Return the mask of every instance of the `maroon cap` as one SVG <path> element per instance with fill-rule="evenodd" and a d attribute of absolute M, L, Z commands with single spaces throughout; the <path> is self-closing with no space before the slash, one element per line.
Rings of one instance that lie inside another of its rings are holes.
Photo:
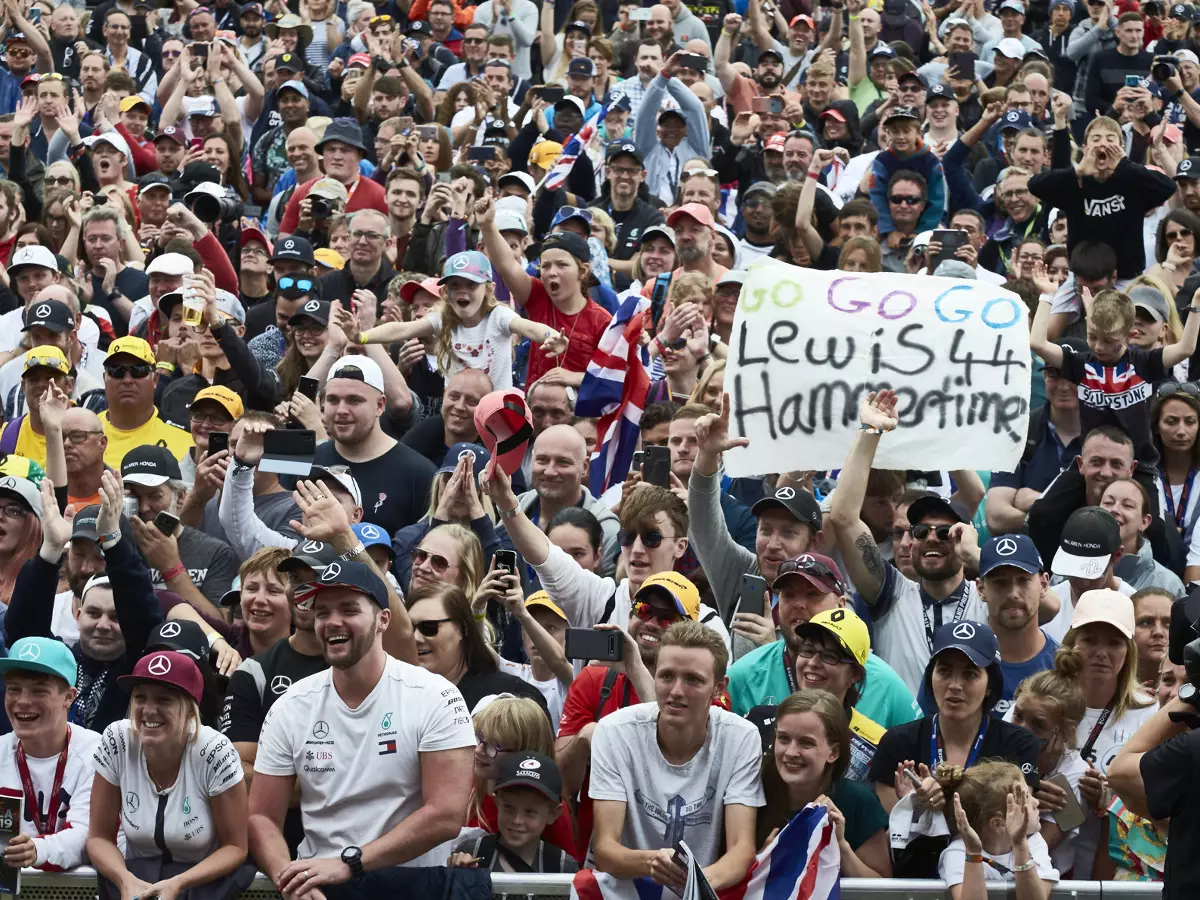
<path fill-rule="evenodd" d="M 157 136 L 154 139 L 155 144 L 159 139 L 167 138 L 175 142 L 181 146 L 186 146 L 186 141 L 183 132 L 174 126 L 168 126 L 161 129 Z"/>
<path fill-rule="evenodd" d="M 175 651 L 156 651 L 140 658 L 131 674 L 119 677 L 118 682 L 130 689 L 138 683 L 155 683 L 167 685 L 182 691 L 192 697 L 198 705 L 202 699 L 204 687 L 202 675 L 194 660 L 186 654 Z"/>
<path fill-rule="evenodd" d="M 773 591 L 783 578 L 797 576 L 802 577 L 819 590 L 840 595 L 845 594 L 846 589 L 840 570 L 835 562 L 825 555 L 805 553 L 784 562 L 778 568 L 776 577 L 771 586 Z"/>

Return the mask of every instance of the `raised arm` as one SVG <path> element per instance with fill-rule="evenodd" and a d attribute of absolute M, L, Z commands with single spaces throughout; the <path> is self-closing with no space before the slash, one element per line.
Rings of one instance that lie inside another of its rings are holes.
<path fill-rule="evenodd" d="M 1050 340 L 1047 333 L 1052 309 L 1052 295 L 1041 294 L 1039 298 L 1038 307 L 1031 325 L 1029 338 L 1030 348 L 1034 353 L 1041 357 L 1045 364 L 1054 368 L 1060 368 L 1063 360 L 1063 351 L 1061 347 Z M 1194 332 L 1192 343 L 1194 348 L 1195 338 Z M 1164 364 L 1166 354 L 1164 349 Z"/>
<path fill-rule="evenodd" d="M 540 32 L 541 38 L 539 43 L 542 65 L 548 69 L 554 57 L 557 50 L 554 28 L 554 2 L 542 2 L 541 7 Z"/>
<path fill-rule="evenodd" d="M 1183 333 L 1179 342 L 1168 345 L 1163 349 L 1163 366 L 1168 369 L 1189 358 L 1196 352 L 1197 339 L 1200 334 L 1200 309 L 1195 304 L 1196 300 L 1194 296 L 1187 310 L 1188 314 Z"/>
<path fill-rule="evenodd" d="M 733 69 L 730 62 L 733 46 L 733 39 L 738 33 L 742 25 L 742 17 L 735 13 L 731 13 L 725 16 L 722 29 L 714 49 L 714 62 L 716 75 L 720 82 L 723 89 L 727 92 L 731 91 L 737 74 Z M 757 5 L 751 3 L 751 8 Z"/>
<path fill-rule="evenodd" d="M 865 41 L 860 16 L 866 5 L 864 0 L 847 0 L 847 7 L 849 11 L 849 31 L 850 47 L 848 73 L 848 83 L 851 90 L 860 83 L 867 78 L 868 72 L 865 47 Z"/>
<path fill-rule="evenodd" d="M 516 258 L 495 224 L 495 203 L 489 195 L 485 196 L 475 204 L 476 224 L 479 229 L 485 247 L 486 255 L 493 265 L 497 273 L 507 286 L 514 300 L 522 308 L 529 299 L 533 285 L 533 279 Z"/>

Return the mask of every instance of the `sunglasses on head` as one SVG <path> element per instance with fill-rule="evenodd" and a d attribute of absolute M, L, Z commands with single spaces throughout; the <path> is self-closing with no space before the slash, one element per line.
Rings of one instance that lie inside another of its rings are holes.
<path fill-rule="evenodd" d="M 666 610 L 652 605 L 644 601 L 636 601 L 632 606 L 632 611 L 635 617 L 644 622 L 655 623 L 665 629 L 683 618 L 677 610 Z"/>
<path fill-rule="evenodd" d="M 845 592 L 845 587 L 836 572 L 818 560 L 805 558 L 797 560 L 788 560 L 781 565 L 777 573 L 777 577 L 781 575 L 795 573 L 804 573 L 820 578 L 831 579 L 835 591 L 840 594 Z"/>
<path fill-rule="evenodd" d="M 114 365 L 105 365 L 104 370 L 107 376 L 116 380 L 121 380 L 127 375 L 135 379 L 142 379 L 148 377 L 154 369 L 149 364 L 139 363 L 130 366 Z"/>
<path fill-rule="evenodd" d="M 414 623 L 414 628 L 423 635 L 427 637 L 434 637 L 438 634 L 441 624 L 453 621 L 450 617 L 440 619 L 428 620 L 417 623 Z"/>
<path fill-rule="evenodd" d="M 649 549 L 656 549 L 661 545 L 666 536 L 656 529 L 653 529 L 640 533 L 635 530 L 627 530 L 621 529 L 618 536 L 620 545 L 627 548 L 632 546 L 636 540 L 640 536 L 644 546 Z"/>
<path fill-rule="evenodd" d="M 420 548 L 413 550 L 412 557 L 413 564 L 418 566 L 426 563 L 427 561 L 436 574 L 440 575 L 446 572 L 450 565 L 450 561 L 445 557 L 439 554 L 432 553 Z"/>
<path fill-rule="evenodd" d="M 1194 398 L 1200 398 L 1200 386 L 1191 382 L 1178 383 L 1178 382 L 1169 381 L 1162 384 L 1157 390 L 1156 395 L 1161 398 L 1165 398 L 1177 393 L 1181 393 Z"/>
<path fill-rule="evenodd" d="M 935 526 L 927 524 L 917 524 L 910 527 L 909 531 L 914 540 L 920 541 L 927 539 L 932 532 L 937 541 L 949 541 L 952 525 L 939 525 Z"/>
<path fill-rule="evenodd" d="M 311 291 L 314 286 L 314 281 L 309 278 L 296 278 L 292 276 L 285 276 L 277 279 L 277 284 L 278 288 L 286 290 L 294 287 L 301 291 Z"/>

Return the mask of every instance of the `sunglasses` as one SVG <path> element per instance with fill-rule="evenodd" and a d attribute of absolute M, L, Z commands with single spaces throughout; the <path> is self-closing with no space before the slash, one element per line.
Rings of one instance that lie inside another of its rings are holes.
<path fill-rule="evenodd" d="M 710 178 L 714 178 L 718 177 L 718 171 L 714 169 L 704 168 L 696 168 L 683 172 L 680 176 L 680 181 L 683 182 L 694 176 L 702 176 Z"/>
<path fill-rule="evenodd" d="M 910 526 L 909 531 L 914 540 L 921 541 L 927 539 L 932 531 L 936 540 L 944 542 L 949 540 L 952 527 L 951 525 L 939 525 L 935 526 L 927 524 L 919 524 Z"/>
<path fill-rule="evenodd" d="M 842 594 L 847 591 L 837 572 L 828 566 L 814 559 L 787 560 L 779 567 L 776 578 L 785 574 L 800 573 L 812 575 L 818 578 L 831 579 L 835 592 Z"/>
<path fill-rule="evenodd" d="M 1168 231 L 1164 233 L 1165 239 L 1169 242 L 1173 242 L 1185 237 L 1191 237 L 1193 234 L 1191 230 L 1185 229 L 1181 229 L 1177 231 Z M 44 78 L 49 76 L 43 76 Z"/>
<path fill-rule="evenodd" d="M 286 290 L 294 287 L 302 291 L 311 291 L 314 286 L 314 281 L 309 278 L 297 278 L 290 276 L 285 276 L 277 279 L 277 288 Z"/>
<path fill-rule="evenodd" d="M 635 617 L 644 622 L 657 624 L 665 630 L 682 619 L 682 615 L 676 610 L 666 610 L 656 607 L 645 601 L 637 601 L 632 606 L 632 611 Z"/>
<path fill-rule="evenodd" d="M 653 529 L 640 533 L 635 530 L 627 530 L 621 529 L 618 535 L 620 546 L 627 548 L 632 546 L 639 536 L 644 546 L 648 549 L 657 549 L 665 539 L 672 536 L 663 535 L 659 530 Z"/>
<path fill-rule="evenodd" d="M 126 375 L 139 380 L 148 377 L 154 369 L 149 364 L 139 363 L 131 366 L 107 365 L 104 368 L 105 374 L 109 377 L 115 380 L 122 380 Z"/>
<path fill-rule="evenodd" d="M 389 23 L 393 21 L 393 17 L 389 15 L 381 15 L 373 17 L 369 20 L 369 25 L 373 26 L 378 24 Z"/>
<path fill-rule="evenodd" d="M 802 642 L 797 649 L 797 656 L 806 659 L 817 658 L 826 665 L 836 665 L 856 662 L 853 658 L 837 650 L 819 645 L 812 642 Z"/>
<path fill-rule="evenodd" d="M 918 196 L 900 195 L 891 195 L 888 199 L 891 204 L 915 206 L 923 202 L 922 198 Z"/>
<path fill-rule="evenodd" d="M 462 45 L 480 45 L 486 43 L 486 39 L 476 38 L 462 38 Z"/>
<path fill-rule="evenodd" d="M 418 548 L 412 552 L 412 559 L 414 566 L 424 565 L 427 561 L 435 573 L 439 575 L 444 574 L 450 566 L 450 561 L 445 557 L 439 554 L 430 553 L 424 549 Z M 436 625 L 434 631 L 430 634 L 436 634 Z"/>
<path fill-rule="evenodd" d="M 1156 395 L 1160 398 L 1168 397 L 1177 393 L 1182 393 L 1188 396 L 1196 398 L 1200 398 L 1200 386 L 1194 383 L 1189 382 L 1181 383 L 1169 381 L 1162 384 L 1157 390 Z"/>
<path fill-rule="evenodd" d="M 73 185 L 73 180 L 67 176 L 48 176 L 43 179 L 46 186 L 53 187 L 60 186 L 67 187 Z"/>
<path fill-rule="evenodd" d="M 425 637 L 436 637 L 440 629 L 441 624 L 454 621 L 448 617 L 440 619 L 428 620 L 417 623 L 413 623 L 413 627 Z"/>

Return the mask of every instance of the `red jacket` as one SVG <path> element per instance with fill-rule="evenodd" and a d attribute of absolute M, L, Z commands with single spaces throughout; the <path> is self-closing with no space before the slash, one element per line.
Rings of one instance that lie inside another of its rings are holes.
<path fill-rule="evenodd" d="M 125 140 L 129 147 L 133 157 L 132 161 L 137 175 L 141 176 L 157 171 L 158 169 L 154 145 L 151 141 L 145 140 L 139 142 L 129 131 L 123 123 L 118 122 L 115 127 L 118 132 Z"/>

